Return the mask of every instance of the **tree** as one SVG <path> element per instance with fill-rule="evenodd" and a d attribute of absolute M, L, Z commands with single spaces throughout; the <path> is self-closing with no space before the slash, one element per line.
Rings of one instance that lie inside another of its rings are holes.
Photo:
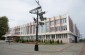
<path fill-rule="evenodd" d="M 0 16 L 0 39 L 4 38 L 1 36 L 5 35 L 9 28 L 8 25 L 8 18 L 6 16 L 2 16 L 1 18 Z"/>

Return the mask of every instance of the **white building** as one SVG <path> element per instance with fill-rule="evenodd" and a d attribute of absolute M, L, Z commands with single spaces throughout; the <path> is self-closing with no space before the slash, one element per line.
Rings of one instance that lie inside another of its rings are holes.
<path fill-rule="evenodd" d="M 51 39 L 55 41 L 60 40 L 62 40 L 64 43 L 77 42 L 79 41 L 80 33 L 78 29 L 71 19 L 70 16 L 66 15 L 61 15 L 63 16 L 58 16 L 51 18 L 46 18 L 48 19 L 44 21 L 44 25 L 41 26 L 40 24 L 39 27 L 38 31 L 39 29 L 38 34 L 38 38 L 41 40 L 51 40 Z M 32 39 L 33 41 L 36 37 L 36 24 L 33 22 L 31 23 L 19 26 L 17 26 L 11 29 L 13 30 L 9 31 L 12 32 L 13 36 L 15 39 L 18 38 L 27 40 Z"/>

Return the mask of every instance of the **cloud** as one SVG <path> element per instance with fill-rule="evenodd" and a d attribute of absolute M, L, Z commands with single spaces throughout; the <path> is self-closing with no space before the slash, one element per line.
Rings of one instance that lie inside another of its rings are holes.
<path fill-rule="evenodd" d="M 29 12 L 30 9 L 32 9 L 31 5 L 30 7 L 29 4 L 23 3 L 22 1 L 18 0 L 0 0 L 0 16 L 7 16 L 9 19 L 10 20 L 9 25 L 11 27 L 12 27 L 23 24 L 27 23 L 29 23 L 25 20 L 32 21 L 29 17 L 30 17 Z M 13 19 L 12 22 L 10 19 Z M 14 24 L 14 25 L 13 26 L 13 24 Z"/>
<path fill-rule="evenodd" d="M 85 23 L 84 25 L 85 19 L 85 11 L 84 13 L 85 9 L 84 4 L 85 6 L 85 1 L 83 0 L 39 0 L 41 5 L 43 9 L 43 11 L 44 11 L 48 12 L 45 14 L 45 16 L 50 18 L 55 16 L 62 15 L 67 13 L 71 16 L 73 21 L 75 22 L 73 23 L 76 23 L 78 27 L 81 32 L 81 33 L 85 31 L 84 27 L 85 29 Z M 36 0 L 0 0 L 0 16 L 7 16 L 9 19 L 9 25 L 10 27 L 14 27 L 18 25 L 22 25 L 33 21 L 33 18 L 31 17 L 36 17 L 36 15 L 33 15 L 29 13 L 30 10 L 37 7 L 38 6 L 35 1 Z"/>

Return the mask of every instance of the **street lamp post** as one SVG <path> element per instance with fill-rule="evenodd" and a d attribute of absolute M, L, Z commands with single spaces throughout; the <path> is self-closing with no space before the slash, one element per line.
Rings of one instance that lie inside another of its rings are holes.
<path fill-rule="evenodd" d="M 29 13 L 36 14 L 37 14 L 37 19 L 34 18 L 34 20 L 36 24 L 36 39 L 35 44 L 34 51 L 39 51 L 38 42 L 38 26 L 39 24 L 42 25 L 44 24 L 42 22 L 38 22 L 38 18 L 39 16 L 41 21 L 43 21 L 47 19 L 43 17 L 43 14 L 45 14 L 45 12 L 42 12 L 42 9 L 39 3 L 39 0 L 38 2 L 35 0 L 39 6 L 39 7 L 36 8 L 29 11 Z"/>
<path fill-rule="evenodd" d="M 39 51 L 38 42 L 38 9 L 37 11 L 37 15 L 36 26 L 36 38 L 34 50 L 37 51 Z"/>
<path fill-rule="evenodd" d="M 37 14 L 37 19 L 35 19 L 36 21 L 35 20 L 36 26 L 36 37 L 35 44 L 34 51 L 39 51 L 38 42 L 38 21 L 39 9 L 41 9 L 41 7 L 37 7 L 37 8 L 30 10 L 30 13 L 35 14 Z"/>

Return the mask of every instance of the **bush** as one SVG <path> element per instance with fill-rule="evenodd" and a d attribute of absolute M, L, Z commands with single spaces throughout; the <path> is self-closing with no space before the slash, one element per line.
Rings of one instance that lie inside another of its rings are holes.
<path fill-rule="evenodd" d="M 19 42 L 20 40 L 21 39 L 16 39 L 15 42 Z"/>
<path fill-rule="evenodd" d="M 28 40 L 25 40 L 25 42 L 28 42 Z"/>
<path fill-rule="evenodd" d="M 43 40 L 40 41 L 43 43 Z"/>
<path fill-rule="evenodd" d="M 57 40 L 57 44 L 59 44 L 59 40 Z"/>
<path fill-rule="evenodd" d="M 24 43 L 25 42 L 22 38 L 21 42 Z"/>
<path fill-rule="evenodd" d="M 52 44 L 52 41 L 50 39 L 50 44 Z"/>
<path fill-rule="evenodd" d="M 54 40 L 52 40 L 52 43 L 54 43 Z"/>
<path fill-rule="evenodd" d="M 38 42 L 41 42 L 41 40 L 38 40 Z"/>
<path fill-rule="evenodd" d="M 45 40 L 45 44 L 47 44 L 47 40 Z"/>
<path fill-rule="evenodd" d="M 43 42 L 45 43 L 45 39 Z"/>
<path fill-rule="evenodd" d="M 63 43 L 61 39 L 60 43 L 62 44 Z"/>

